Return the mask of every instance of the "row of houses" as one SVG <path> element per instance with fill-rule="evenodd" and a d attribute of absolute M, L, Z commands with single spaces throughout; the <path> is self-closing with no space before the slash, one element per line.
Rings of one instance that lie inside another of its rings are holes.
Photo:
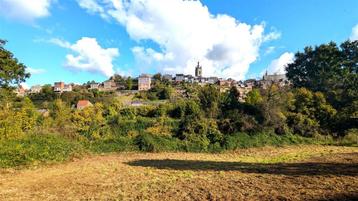
<path fill-rule="evenodd" d="M 224 79 L 216 77 L 203 77 L 202 75 L 203 69 L 199 62 L 195 68 L 195 76 L 182 74 L 177 74 L 173 77 L 172 75 L 168 74 L 163 75 L 162 79 L 170 82 L 177 83 L 185 82 L 188 83 L 197 83 L 200 85 L 213 84 L 217 84 L 222 92 L 229 90 L 233 86 L 237 87 L 242 97 L 239 97 L 244 100 L 247 94 L 255 87 L 266 88 L 273 83 L 277 84 L 280 86 L 284 86 L 289 84 L 285 74 L 275 74 L 269 75 L 268 72 L 265 73 L 261 80 L 251 79 L 244 81 L 237 81 L 233 79 Z M 94 83 L 96 82 L 89 83 L 88 88 L 89 90 L 110 91 L 122 90 L 126 88 L 118 84 L 112 78 L 101 83 Z M 148 74 L 142 74 L 137 78 L 138 82 L 138 91 L 146 91 L 151 89 L 153 77 Z M 53 86 L 53 91 L 57 93 L 69 92 L 73 90 L 75 84 L 66 84 L 63 82 L 55 82 Z M 22 88 L 18 88 L 16 92 L 21 96 L 27 93 L 37 93 L 41 92 L 42 86 L 40 85 L 34 85 L 28 91 Z"/>

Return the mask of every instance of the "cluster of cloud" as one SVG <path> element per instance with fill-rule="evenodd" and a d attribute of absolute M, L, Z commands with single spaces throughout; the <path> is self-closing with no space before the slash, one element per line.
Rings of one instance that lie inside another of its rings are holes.
<path fill-rule="evenodd" d="M 56 38 L 49 40 L 49 42 L 64 48 L 71 50 L 75 54 L 67 54 L 66 59 L 65 66 L 72 69 L 77 70 L 85 71 L 94 72 L 100 73 L 108 77 L 114 74 L 113 60 L 119 55 L 119 50 L 116 48 L 103 48 L 100 46 L 95 38 L 84 37 L 79 40 L 76 43 L 72 44 L 66 41 Z"/>
<path fill-rule="evenodd" d="M 49 15 L 50 15 L 49 9 L 51 5 L 51 3 L 55 1 L 56 0 L 4 0 L 0 0 L 0 15 L 2 15 L 8 18 L 22 21 L 31 22 L 35 19 L 38 18 L 45 17 Z"/>
<path fill-rule="evenodd" d="M 285 68 L 286 68 L 287 65 L 294 62 L 294 58 L 295 58 L 294 54 L 289 52 L 284 52 L 280 57 L 276 59 L 271 62 L 266 70 L 271 74 L 285 74 L 286 72 Z"/>
<path fill-rule="evenodd" d="M 157 67 L 157 70 L 164 71 L 181 72 L 193 74 L 195 64 L 198 60 L 205 66 L 204 75 L 209 76 L 215 75 L 225 77 L 230 77 L 238 79 L 243 79 L 249 68 L 250 64 L 256 61 L 259 56 L 259 50 L 262 43 L 279 38 L 281 33 L 275 32 L 264 34 L 265 24 L 250 25 L 239 21 L 233 17 L 225 14 L 214 15 L 209 12 L 208 8 L 199 1 L 165 0 L 133 0 L 129 1 L 125 0 L 77 0 L 79 5 L 90 13 L 96 13 L 106 20 L 111 19 L 115 20 L 125 28 L 132 39 L 138 42 L 138 45 L 131 49 L 140 66 L 148 65 Z M 143 44 L 147 41 L 155 42 L 158 48 L 149 47 Z"/>
<path fill-rule="evenodd" d="M 131 39 L 138 43 L 131 49 L 139 66 L 151 66 L 162 72 L 175 73 L 181 72 L 193 74 L 195 64 L 198 60 L 205 66 L 204 75 L 209 76 L 213 75 L 228 78 L 243 79 L 247 73 L 251 64 L 258 60 L 260 49 L 263 43 L 278 39 L 281 35 L 278 31 L 265 32 L 265 23 L 252 25 L 242 22 L 227 14 L 221 14 L 213 15 L 206 6 L 199 1 L 167 0 L 76 0 L 79 6 L 92 14 L 98 15 L 107 21 L 114 20 L 125 28 Z M 70 50 L 73 54 L 67 54 L 65 66 L 75 69 L 101 73 L 108 76 L 114 74 L 113 61 L 119 54 L 118 48 L 102 48 L 95 38 L 88 38 L 84 37 L 73 44 L 56 38 L 49 41 L 59 46 Z M 59 0 L 38 0 L 34 1 L 24 0 L 0 0 L 0 14 L 6 17 L 30 22 L 38 18 L 49 16 L 51 4 Z M 284 73 L 284 67 L 294 59 L 294 54 L 287 52 L 271 62 L 267 69 L 272 73 Z M 352 29 L 351 40 L 358 40 L 358 24 Z M 269 46 L 263 54 L 267 55 L 275 51 L 275 47 Z M 40 73 L 35 69 L 31 69 L 35 73 Z"/>
<path fill-rule="evenodd" d="M 350 38 L 350 40 L 355 41 L 353 40 L 358 40 L 358 24 L 356 25 L 352 28 L 352 32 Z"/>

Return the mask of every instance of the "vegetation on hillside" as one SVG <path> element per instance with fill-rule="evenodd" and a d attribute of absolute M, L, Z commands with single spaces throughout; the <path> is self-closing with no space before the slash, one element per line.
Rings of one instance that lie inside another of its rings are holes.
<path fill-rule="evenodd" d="M 239 101 L 239 91 L 234 87 L 227 92 L 221 92 L 216 85 L 201 86 L 194 84 L 173 85 L 163 79 L 159 74 L 155 76 L 153 88 L 147 92 L 140 92 L 136 98 L 152 101 L 165 100 L 154 104 L 134 107 L 122 103 L 114 93 L 92 91 L 82 88 L 78 88 L 60 95 L 53 92 L 50 86 L 45 86 L 40 93 L 24 97 L 16 97 L 13 92 L 14 86 L 29 77 L 25 70 L 26 66 L 18 62 L 9 51 L 4 48 L 5 42 L 0 42 L 0 143 L 5 149 L 0 153 L 1 167 L 23 164 L 27 165 L 26 161 L 39 160 L 61 161 L 77 151 L 82 150 L 79 146 L 95 152 L 131 151 L 136 150 L 157 152 L 162 151 L 217 151 L 259 146 L 304 143 L 343 143 L 349 145 L 357 145 L 358 131 L 358 79 L 357 75 L 358 61 L 358 41 L 346 41 L 339 48 L 334 42 L 316 47 L 308 47 L 302 52 L 297 52 L 295 62 L 287 66 L 287 75 L 293 86 L 281 87 L 273 84 L 266 89 L 257 88 L 249 93 L 244 103 Z M 94 103 L 92 107 L 76 110 L 73 106 L 79 99 L 87 99 Z M 130 78 L 114 77 L 115 81 L 123 84 L 126 89 L 133 89 L 133 84 Z M 40 114 L 39 109 L 48 109 L 48 115 Z M 62 153 L 52 155 L 55 151 Z M 48 144 L 43 149 L 42 144 Z"/>

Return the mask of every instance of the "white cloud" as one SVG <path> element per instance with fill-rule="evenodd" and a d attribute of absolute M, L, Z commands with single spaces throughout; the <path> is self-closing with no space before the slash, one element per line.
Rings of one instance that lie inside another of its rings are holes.
<path fill-rule="evenodd" d="M 71 46 L 72 45 L 68 42 L 64 40 L 57 38 L 53 38 L 48 41 L 49 42 L 64 48 L 70 48 Z"/>
<path fill-rule="evenodd" d="M 53 0 L 0 0 L 0 15 L 2 15 L 8 18 L 15 19 L 17 20 L 30 22 L 37 18 L 45 17 L 49 15 L 50 15 L 49 9 L 51 5 L 51 3 L 55 1 Z"/>
<path fill-rule="evenodd" d="M 88 6 L 78 4 L 83 8 L 91 12 L 95 12 L 102 16 L 110 16 L 125 27 L 130 37 L 139 44 L 131 50 L 134 54 L 141 66 L 146 64 L 157 68 L 163 71 L 167 69 L 177 72 L 181 72 L 193 74 L 195 65 L 198 60 L 202 63 L 204 68 L 203 72 L 206 77 L 212 75 L 224 77 L 230 77 L 238 79 L 243 79 L 249 68 L 250 64 L 256 61 L 259 55 L 259 50 L 262 43 L 279 38 L 281 34 L 276 31 L 266 34 L 264 32 L 265 27 L 264 23 L 255 25 L 251 25 L 241 22 L 234 18 L 225 14 L 213 15 L 209 12 L 208 8 L 199 1 L 167 0 L 134 0 L 130 1 L 122 0 L 90 0 L 102 8 L 97 8 L 93 9 Z M 148 40 L 155 43 L 159 48 L 150 48 L 142 44 Z"/>
<path fill-rule="evenodd" d="M 275 51 L 276 47 L 274 46 L 269 46 L 271 47 L 266 48 L 264 55 L 266 55 L 270 54 Z"/>
<path fill-rule="evenodd" d="M 285 66 L 286 68 L 287 64 L 295 62 L 294 61 L 294 54 L 289 52 L 284 52 L 280 57 L 276 59 L 271 62 L 267 69 L 267 71 L 271 74 L 277 73 L 278 74 L 284 74 L 286 73 Z"/>
<path fill-rule="evenodd" d="M 69 49 L 75 53 L 73 54 L 67 54 L 66 59 L 65 66 L 73 69 L 78 70 L 93 72 L 98 72 L 108 77 L 114 74 L 113 66 L 112 62 L 115 57 L 119 56 L 119 52 L 117 48 L 109 48 L 105 49 L 100 46 L 95 38 L 83 37 L 74 44 L 70 44 L 69 42 L 59 39 L 54 38 L 48 41 L 55 44 L 61 47 Z"/>
<path fill-rule="evenodd" d="M 46 70 L 44 69 L 40 69 L 32 68 L 28 67 L 27 69 L 26 67 L 27 72 L 31 74 L 41 74 L 46 72 Z"/>
<path fill-rule="evenodd" d="M 100 5 L 100 3 L 95 0 L 77 0 L 79 6 L 87 10 L 88 12 L 93 13 L 99 13 L 102 18 L 107 19 L 109 17 L 105 12 L 104 8 Z"/>
<path fill-rule="evenodd" d="M 355 41 L 353 40 L 358 40 L 358 24 L 356 25 L 352 28 L 352 32 L 350 38 L 350 40 Z"/>

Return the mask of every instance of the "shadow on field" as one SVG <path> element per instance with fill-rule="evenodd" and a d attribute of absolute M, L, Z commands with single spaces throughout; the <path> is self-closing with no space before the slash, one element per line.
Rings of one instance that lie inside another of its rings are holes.
<path fill-rule="evenodd" d="M 358 163 L 317 162 L 286 163 L 277 163 L 273 164 L 255 163 L 233 162 L 207 161 L 189 160 L 182 160 L 165 159 L 161 160 L 137 160 L 126 163 L 132 166 L 148 167 L 152 167 L 160 169 L 179 170 L 206 171 L 238 171 L 246 173 L 251 173 L 272 174 L 293 176 L 306 175 L 335 175 L 358 176 Z"/>
<path fill-rule="evenodd" d="M 340 193 L 342 194 L 337 194 L 329 196 L 327 196 L 324 198 L 312 199 L 312 201 L 351 201 L 358 200 L 358 193 Z"/>

